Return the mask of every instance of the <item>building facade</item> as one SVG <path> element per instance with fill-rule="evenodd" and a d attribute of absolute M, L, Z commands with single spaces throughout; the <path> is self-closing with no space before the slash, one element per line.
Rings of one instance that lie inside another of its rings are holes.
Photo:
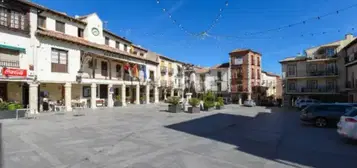
<path fill-rule="evenodd" d="M 345 90 L 347 94 L 348 98 L 348 102 L 357 102 L 357 55 L 357 41 L 356 39 L 353 41 L 343 49 L 340 52 L 340 56 L 344 58 L 344 66 L 346 70 L 345 81 Z"/>
<path fill-rule="evenodd" d="M 293 57 L 287 58 L 281 61 L 284 87 L 284 105 L 291 105 L 294 100 L 299 97 L 307 97 L 316 99 L 327 102 L 345 101 L 346 95 L 344 91 L 346 74 L 344 64 L 344 57 L 339 56 L 340 51 L 348 44 L 356 38 L 349 34 L 343 38 L 345 39 L 334 42 L 311 48 L 307 49 L 304 56 Z"/>
<path fill-rule="evenodd" d="M 43 100 L 55 106 L 62 107 L 69 112 L 77 104 L 83 104 L 87 107 L 96 108 L 100 106 L 113 107 L 115 101 L 120 101 L 123 106 L 129 103 L 135 104 L 157 102 L 159 97 L 157 78 L 159 64 L 158 60 L 147 58 L 147 49 L 134 44 L 130 41 L 104 29 L 102 20 L 95 14 L 79 17 L 70 17 L 65 14 L 48 9 L 28 1 L 12 1 L 7 0 L 0 2 L 0 36 L 5 38 L 0 38 L 0 61 L 1 71 L 0 96 L 3 101 L 15 101 L 27 106 L 34 112 L 47 109 L 41 105 Z"/>
<path fill-rule="evenodd" d="M 160 100 L 167 100 L 168 97 L 178 96 L 182 97 L 184 90 L 184 84 L 185 80 L 184 75 L 184 63 L 181 62 L 164 56 L 159 55 L 159 66 L 160 72 L 159 79 L 160 83 L 159 94 Z"/>
<path fill-rule="evenodd" d="M 259 101 L 260 99 L 259 90 L 261 83 L 260 84 L 261 76 L 261 54 L 255 51 L 248 49 L 238 49 L 229 53 L 230 57 L 231 84 L 231 89 L 232 101 L 241 104 L 243 101 L 253 99 L 251 100 Z"/>
<path fill-rule="evenodd" d="M 281 81 L 280 76 L 269 72 L 262 71 L 261 82 L 261 86 L 260 91 L 262 99 L 268 100 L 272 100 L 281 99 Z"/>

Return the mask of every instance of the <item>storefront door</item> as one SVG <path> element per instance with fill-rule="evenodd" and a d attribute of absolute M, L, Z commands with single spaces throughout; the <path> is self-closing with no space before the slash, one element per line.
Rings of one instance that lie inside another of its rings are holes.
<path fill-rule="evenodd" d="M 28 104 L 29 106 L 29 85 L 26 83 L 25 82 L 22 86 L 22 98 L 23 106 L 26 107 L 27 107 Z"/>
<path fill-rule="evenodd" d="M 0 97 L 3 101 L 7 101 L 7 83 L 0 83 Z"/>

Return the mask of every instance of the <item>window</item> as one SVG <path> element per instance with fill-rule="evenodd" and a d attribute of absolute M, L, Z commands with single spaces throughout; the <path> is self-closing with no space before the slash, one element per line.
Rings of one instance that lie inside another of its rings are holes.
<path fill-rule="evenodd" d="M 326 55 L 327 57 L 331 57 L 335 55 L 335 49 L 333 48 L 327 48 L 326 51 Z"/>
<path fill-rule="evenodd" d="M 56 21 L 56 31 L 60 32 L 65 33 L 65 23 L 58 21 Z"/>
<path fill-rule="evenodd" d="M 222 89 L 221 83 L 217 83 L 217 90 L 219 93 Z"/>
<path fill-rule="evenodd" d="M 136 55 L 139 53 L 137 51 L 133 51 L 133 54 Z"/>
<path fill-rule="evenodd" d="M 1 7 L 0 8 L 0 25 L 16 29 L 28 31 L 28 29 L 29 31 L 28 20 L 29 19 L 25 19 L 26 15 L 26 13 L 21 13 L 17 11 L 12 10 Z M 24 21 L 26 20 L 26 22 Z"/>
<path fill-rule="evenodd" d="M 296 83 L 294 82 L 289 82 L 288 85 L 288 90 L 296 90 Z"/>
<path fill-rule="evenodd" d="M 38 27 L 41 27 L 46 28 L 46 17 L 42 16 L 38 16 Z"/>
<path fill-rule="evenodd" d="M 288 67 L 288 76 L 295 76 L 296 74 L 296 65 L 290 65 L 286 66 Z"/>
<path fill-rule="evenodd" d="M 89 86 L 83 86 L 82 89 L 82 94 L 83 98 L 87 98 L 91 97 L 91 87 Z"/>
<path fill-rule="evenodd" d="M 51 57 L 51 71 L 54 72 L 61 72 L 65 73 L 68 72 L 68 51 L 52 48 Z"/>
<path fill-rule="evenodd" d="M 124 44 L 124 51 L 128 52 L 127 51 L 127 47 L 128 48 L 127 44 Z"/>
<path fill-rule="evenodd" d="M 116 48 L 119 49 L 120 47 L 120 42 L 116 41 Z"/>
<path fill-rule="evenodd" d="M 253 55 L 251 55 L 251 64 L 254 65 L 255 64 L 255 60 Z"/>
<path fill-rule="evenodd" d="M 121 72 L 121 66 L 122 65 L 118 64 L 116 66 L 116 77 L 121 78 L 122 77 Z"/>
<path fill-rule="evenodd" d="M 109 45 L 109 38 L 107 37 L 105 37 L 105 45 Z"/>
<path fill-rule="evenodd" d="M 78 28 L 78 37 L 84 37 L 84 30 L 80 28 Z"/>
<path fill-rule="evenodd" d="M 318 87 L 318 81 L 316 80 L 308 80 L 307 83 L 307 88 L 312 89 L 317 89 Z"/>
<path fill-rule="evenodd" d="M 149 80 L 150 78 L 153 82 L 155 78 L 154 77 L 154 71 L 151 71 L 150 69 L 149 76 Z"/>
<path fill-rule="evenodd" d="M 255 73 L 253 67 L 251 70 L 251 78 L 255 78 Z"/>
<path fill-rule="evenodd" d="M 140 56 L 144 56 L 144 53 L 140 52 Z"/>
<path fill-rule="evenodd" d="M 101 75 L 104 76 L 108 76 L 108 62 L 104 61 L 102 61 L 101 64 Z"/>
<path fill-rule="evenodd" d="M 217 77 L 220 82 L 222 80 L 222 76 L 221 71 L 218 71 L 217 73 Z"/>

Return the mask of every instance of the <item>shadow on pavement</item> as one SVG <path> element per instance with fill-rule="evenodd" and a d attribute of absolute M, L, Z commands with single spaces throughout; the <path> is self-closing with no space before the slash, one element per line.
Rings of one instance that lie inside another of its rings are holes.
<path fill-rule="evenodd" d="M 236 150 L 263 158 L 268 159 L 281 164 L 294 167 L 306 166 L 322 168 L 335 167 L 342 167 L 344 168 L 355 167 L 354 158 L 357 158 L 356 146 L 344 144 L 333 129 L 322 129 L 306 127 L 302 126 L 299 121 L 298 113 L 294 112 L 288 112 L 281 108 L 266 108 L 271 112 L 259 112 L 256 116 L 252 117 L 235 114 L 220 113 L 166 126 L 167 128 L 206 138 L 236 146 Z"/>

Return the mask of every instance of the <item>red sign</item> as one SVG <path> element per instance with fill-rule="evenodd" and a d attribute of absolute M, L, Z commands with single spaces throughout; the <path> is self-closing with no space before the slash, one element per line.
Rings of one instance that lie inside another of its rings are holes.
<path fill-rule="evenodd" d="M 27 75 L 27 70 L 23 69 L 7 68 L 3 68 L 2 70 L 2 74 L 5 76 L 11 77 L 12 76 L 17 76 L 26 77 Z"/>

